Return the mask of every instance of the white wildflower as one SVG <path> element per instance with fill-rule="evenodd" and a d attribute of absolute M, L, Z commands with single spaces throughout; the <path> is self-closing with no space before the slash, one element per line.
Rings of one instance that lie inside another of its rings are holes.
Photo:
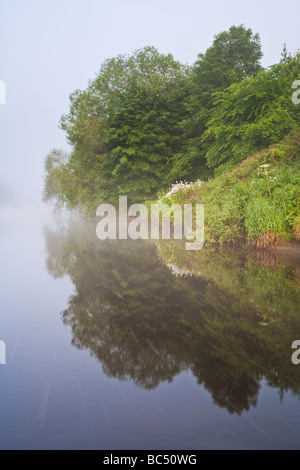
<path fill-rule="evenodd" d="M 197 180 L 197 181 L 193 183 L 189 183 L 186 181 L 179 181 L 181 182 L 176 181 L 165 195 L 164 197 L 169 197 L 176 193 L 180 190 L 184 190 L 183 191 L 190 189 L 195 189 L 195 187 L 201 187 L 201 180 Z"/>
<path fill-rule="evenodd" d="M 272 166 L 269 164 L 262 164 L 264 165 L 260 165 L 259 168 L 259 169 L 262 168 L 266 168 Z"/>

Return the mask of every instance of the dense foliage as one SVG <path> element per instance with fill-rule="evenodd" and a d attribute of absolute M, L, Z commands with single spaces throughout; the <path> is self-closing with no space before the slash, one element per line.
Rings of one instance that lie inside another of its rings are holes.
<path fill-rule="evenodd" d="M 171 160 L 182 146 L 182 132 L 178 125 L 184 114 L 184 100 L 186 96 L 187 69 L 169 55 L 161 55 L 155 48 L 148 47 L 135 52 L 132 57 L 119 56 L 104 63 L 97 78 L 91 82 L 85 91 L 75 91 L 70 97 L 70 113 L 62 117 L 61 126 L 66 132 L 69 141 L 73 149 L 67 163 L 62 162 L 59 172 L 55 172 L 55 177 L 67 203 L 72 206 L 79 204 L 91 206 L 100 201 L 114 201 L 119 194 L 125 194 L 132 200 L 141 200 L 154 197 L 158 189 L 166 187 L 171 183 L 169 176 Z M 46 179 L 51 177 L 48 170 Z"/>
<path fill-rule="evenodd" d="M 162 202 L 169 204 L 184 204 L 192 201 L 205 204 L 205 239 L 207 243 L 239 242 L 247 239 L 250 243 L 262 248 L 271 244 L 296 239 L 300 240 L 300 127 L 278 144 L 274 145 L 245 159 L 233 169 L 224 171 L 208 182 L 204 182 L 200 184 L 175 186 L 175 190 L 162 196 Z"/>
<path fill-rule="evenodd" d="M 185 139 L 182 152 L 175 156 L 173 173 L 175 178 L 183 178 L 192 179 L 208 174 L 206 159 L 206 148 L 201 139 L 211 118 L 215 102 L 215 93 L 222 91 L 234 83 L 238 83 L 248 77 L 254 77 L 262 68 L 259 61 L 262 56 L 260 41 L 258 34 L 254 34 L 242 25 L 238 27 L 232 26 L 229 30 L 216 35 L 212 45 L 204 54 L 200 54 L 191 71 L 189 83 L 189 92 L 186 102 L 187 117 L 182 123 Z"/>
<path fill-rule="evenodd" d="M 138 50 L 130 56 L 121 55 L 105 61 L 95 79 L 90 82 L 86 90 L 77 90 L 71 94 L 69 112 L 61 118 L 61 128 L 65 131 L 71 147 L 70 155 L 55 149 L 46 156 L 44 200 L 55 200 L 70 207 L 79 207 L 92 214 L 101 202 L 117 202 L 119 195 L 127 195 L 130 202 L 152 201 L 177 181 L 187 179 L 192 182 L 211 179 L 208 188 L 215 187 L 220 204 L 212 200 L 215 210 L 214 223 L 221 219 L 227 228 L 211 235 L 211 239 L 228 240 L 241 236 L 258 237 L 267 230 L 278 238 L 299 232 L 299 199 L 295 189 L 299 183 L 298 154 L 290 160 L 284 146 L 276 151 L 277 161 L 282 154 L 284 166 L 269 168 L 267 178 L 269 184 L 257 183 L 255 175 L 250 172 L 248 176 L 255 181 L 250 188 L 249 182 L 231 186 L 229 194 L 225 182 L 227 176 L 214 180 L 213 176 L 226 174 L 258 152 L 279 143 L 300 125 L 300 100 L 292 100 L 295 84 L 300 84 L 300 52 L 293 56 L 284 49 L 279 63 L 264 70 L 259 62 L 262 56 L 259 36 L 240 24 L 216 35 L 212 44 L 205 53 L 201 53 L 193 66 L 184 66 L 170 55 L 160 54 L 153 46 Z M 208 203 L 207 199 L 197 189 L 191 200 Z M 258 171 L 259 164 L 254 164 L 254 173 Z M 260 158 L 261 164 L 269 163 Z M 216 224 L 215 232 L 222 223 Z"/>
<path fill-rule="evenodd" d="M 224 163 L 229 163 L 231 167 L 253 153 L 270 145 L 278 142 L 292 129 L 300 124 L 300 107 L 293 103 L 291 97 L 291 86 L 295 78 L 300 75 L 300 52 L 294 57 L 284 55 L 280 63 L 271 67 L 267 70 L 261 71 L 255 77 L 247 78 L 240 82 L 232 85 L 222 92 L 215 93 L 215 105 L 211 115 L 211 119 L 207 122 L 207 128 L 202 137 L 202 142 L 205 143 L 207 164 L 211 167 L 218 167 Z"/>

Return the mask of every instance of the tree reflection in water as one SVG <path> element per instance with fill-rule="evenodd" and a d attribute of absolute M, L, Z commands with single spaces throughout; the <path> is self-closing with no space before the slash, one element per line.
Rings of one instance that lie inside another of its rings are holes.
<path fill-rule="evenodd" d="M 204 247 L 200 252 L 185 252 L 184 245 L 172 242 L 116 241 L 100 241 L 96 236 L 95 229 L 97 221 L 83 221 L 70 219 L 67 223 L 60 222 L 56 229 L 46 228 L 47 268 L 54 278 L 69 275 L 77 291 L 69 299 L 68 307 L 62 314 L 63 322 L 71 327 L 73 345 L 80 349 L 89 349 L 92 356 L 98 359 L 106 375 L 123 380 L 132 380 L 137 386 L 150 390 L 155 388 L 163 381 L 170 381 L 183 370 L 191 370 L 199 383 L 208 390 L 216 404 L 227 409 L 231 413 L 239 414 L 257 404 L 260 382 L 264 379 L 270 386 L 278 388 L 280 397 L 288 390 L 299 397 L 300 390 L 299 371 L 291 362 L 291 342 L 300 337 L 299 301 L 299 271 L 296 263 L 287 256 L 263 252 L 244 253 L 231 250 L 212 250 Z"/>

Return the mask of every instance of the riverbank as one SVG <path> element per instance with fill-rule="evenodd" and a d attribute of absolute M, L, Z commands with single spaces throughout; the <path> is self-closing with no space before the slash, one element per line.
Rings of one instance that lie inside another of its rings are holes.
<path fill-rule="evenodd" d="M 226 171 L 205 182 L 188 183 L 184 182 L 178 183 L 171 188 L 166 194 L 162 194 L 159 201 L 168 204 L 185 204 L 192 203 L 205 205 L 205 243 L 209 245 L 218 244 L 245 244 L 259 248 L 264 248 L 269 246 L 299 244 L 300 238 L 300 129 L 298 128 L 281 142 L 247 158 L 236 167 Z"/>

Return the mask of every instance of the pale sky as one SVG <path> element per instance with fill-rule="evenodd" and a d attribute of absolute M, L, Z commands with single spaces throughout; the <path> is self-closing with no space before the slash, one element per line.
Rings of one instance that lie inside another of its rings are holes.
<path fill-rule="evenodd" d="M 104 60 L 122 53 L 131 53 L 136 49 L 152 44 L 162 53 L 172 53 L 175 59 L 191 64 L 196 60 L 198 53 L 203 52 L 211 45 L 214 35 L 240 23 L 260 34 L 264 56 L 262 62 L 265 67 L 278 62 L 285 42 L 290 53 L 300 48 L 299 29 L 300 0 L 254 0 L 250 1 L 236 0 L 108 0 L 0 0 L 0 42 L 1 46 L 0 79 L 6 82 L 6 105 L 0 104 L 0 205 L 11 203 L 19 207 L 41 201 L 43 158 L 53 148 L 67 148 L 64 133 L 58 129 L 59 118 L 68 110 L 68 95 L 77 88 L 85 88 L 89 80 L 94 78 Z"/>

